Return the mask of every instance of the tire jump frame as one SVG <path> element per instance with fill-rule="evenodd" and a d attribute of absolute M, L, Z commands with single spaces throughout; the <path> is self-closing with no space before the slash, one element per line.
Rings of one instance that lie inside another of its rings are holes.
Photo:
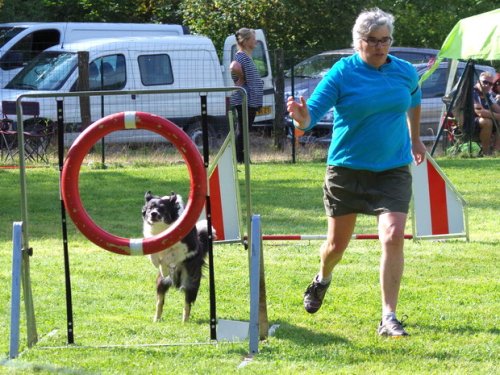
<path fill-rule="evenodd" d="M 69 259 L 68 255 L 65 206 L 78 229 L 90 240 L 97 245 L 109 251 L 124 255 L 143 255 L 155 253 L 179 241 L 196 222 L 203 207 L 206 203 L 206 218 L 211 232 L 210 198 L 207 185 L 206 170 L 208 166 L 208 141 L 207 92 L 220 92 L 241 91 L 243 95 L 243 104 L 247 102 L 246 92 L 238 87 L 225 88 L 166 90 L 158 90 L 154 93 L 200 92 L 202 126 L 204 131 L 203 144 L 203 162 L 198 150 L 184 132 L 174 124 L 160 117 L 140 112 L 126 112 L 109 116 L 103 126 L 104 118 L 94 124 L 99 128 L 89 128 L 82 134 L 87 140 L 76 143 L 68 153 L 67 164 L 63 166 L 64 154 L 64 137 L 63 100 L 57 96 L 58 130 L 58 147 L 61 193 L 61 212 L 66 279 L 68 327 L 68 344 L 74 344 L 71 299 L 71 283 L 69 277 Z M 134 127 L 153 131 L 168 139 L 181 153 L 188 166 L 191 182 L 189 198 L 184 213 L 177 222 L 164 232 L 154 237 L 141 239 L 119 237 L 105 231 L 92 221 L 85 210 L 79 196 L 78 185 L 78 176 L 80 167 L 86 154 L 96 142 L 110 132 Z M 23 221 L 14 223 L 13 234 L 13 272 L 22 276 L 13 278 L 11 312 L 10 358 L 17 358 L 19 343 L 20 287 L 23 287 L 27 323 L 28 349 L 38 342 L 28 259 L 34 253 L 29 246 L 25 155 L 21 147 L 19 160 L 21 195 L 21 214 Z M 267 309 L 262 310 L 262 306 L 266 304 L 262 249 L 262 236 L 260 226 L 260 216 L 251 214 L 249 157 L 246 151 L 245 160 L 247 234 L 251 233 L 250 238 L 240 238 L 237 242 L 246 243 L 251 251 L 250 256 L 250 294 L 251 312 L 249 328 L 250 354 L 257 354 L 259 338 L 267 337 Z M 216 341 L 215 298 L 215 289 L 213 271 L 212 241 L 210 241 L 209 262 L 210 273 L 211 315 L 211 339 Z M 16 103 L 19 137 L 21 144 L 23 135 L 21 101 L 26 97 L 55 97 L 51 94 L 26 94 L 18 97 Z M 63 94 L 62 96 L 87 96 L 130 95 L 129 92 L 114 91 L 104 92 L 89 92 Z M 244 127 L 244 147 L 249 151 L 248 127 Z M 243 122 L 248 124 L 248 112 L 243 105 Z M 151 94 L 150 90 L 136 90 L 136 94 Z M 215 301 L 212 305 L 212 294 Z"/>
<path fill-rule="evenodd" d="M 122 255 L 146 255 L 158 252 L 170 247 L 181 240 L 195 225 L 204 206 L 207 192 L 207 180 L 203 161 L 197 148 L 185 132 L 170 121 L 158 116 L 142 112 L 124 112 L 107 116 L 88 127 L 77 139 L 69 151 L 62 172 L 61 187 L 63 199 L 68 213 L 79 230 L 92 242 L 103 249 Z M 100 139 L 114 131 L 134 128 L 150 130 L 167 138 L 178 150 L 181 154 L 188 167 L 191 182 L 188 202 L 184 211 L 180 218 L 164 232 L 149 238 L 128 239 L 116 236 L 106 231 L 93 222 L 83 206 L 80 196 L 78 183 L 81 164 L 90 150 Z"/>

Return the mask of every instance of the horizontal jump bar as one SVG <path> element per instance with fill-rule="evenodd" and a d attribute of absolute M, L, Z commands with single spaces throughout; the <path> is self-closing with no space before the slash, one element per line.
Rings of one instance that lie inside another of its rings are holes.
<path fill-rule="evenodd" d="M 269 241 L 276 240 L 325 240 L 327 236 L 325 235 L 262 235 L 262 240 L 271 240 Z M 350 237 L 353 239 L 370 239 L 375 240 L 379 239 L 378 234 L 354 234 Z M 412 239 L 414 235 L 410 234 L 405 234 L 404 237 L 406 239 Z"/>

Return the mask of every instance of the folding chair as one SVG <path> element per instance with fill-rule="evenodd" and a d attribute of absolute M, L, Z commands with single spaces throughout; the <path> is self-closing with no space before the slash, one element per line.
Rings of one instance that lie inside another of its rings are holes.
<path fill-rule="evenodd" d="M 25 121 L 24 139 L 25 157 L 34 161 L 42 161 L 48 163 L 49 161 L 47 157 L 47 150 L 49 146 L 56 129 L 54 122 L 46 119 L 42 119 L 35 117 Z"/>
<path fill-rule="evenodd" d="M 14 154 L 17 147 L 17 132 L 12 129 L 10 120 L 2 119 L 0 130 L 0 157 L 2 161 L 6 161 L 9 158 L 13 159 Z"/>
<path fill-rule="evenodd" d="M 0 124 L 0 156 L 2 161 L 6 161 L 9 157 L 12 161 L 17 151 L 17 132 L 14 128 L 14 121 L 6 116 L 9 115 L 16 115 L 15 102 L 10 102 L 2 101 L 2 107 L 3 117 Z"/>
<path fill-rule="evenodd" d="M 475 66 L 473 61 L 469 60 L 455 88 L 446 96 L 442 98 L 446 106 L 446 115 L 442 118 L 439 132 L 432 149 L 431 154 L 432 155 L 443 132 L 447 132 L 447 138 L 443 138 L 445 147 L 449 143 L 452 145 L 445 151 L 450 155 L 456 155 L 466 151 L 469 155 L 473 154 L 473 146 L 476 142 L 477 138 L 474 122 L 474 109 L 472 92 L 475 80 L 478 76 L 475 70 Z"/>
<path fill-rule="evenodd" d="M 48 162 L 46 151 L 55 132 L 55 126 L 53 122 L 39 118 L 39 102 L 21 102 L 22 112 L 22 116 L 30 116 L 32 117 L 23 121 L 24 127 L 24 143 L 25 157 L 34 161 L 43 161 Z M 5 142 L 7 150 L 6 160 L 9 156 L 12 160 L 14 156 L 18 151 L 17 146 L 17 131 L 13 130 L 2 131 L 2 137 Z M 16 115 L 16 103 L 12 101 L 2 101 L 2 109 L 4 117 L 3 123 L 13 124 L 12 120 L 8 119 L 7 115 Z"/>

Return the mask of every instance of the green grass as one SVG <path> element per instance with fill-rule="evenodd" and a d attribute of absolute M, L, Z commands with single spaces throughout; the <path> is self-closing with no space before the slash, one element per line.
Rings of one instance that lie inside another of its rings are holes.
<path fill-rule="evenodd" d="M 354 240 L 334 274 L 334 283 L 321 310 L 310 316 L 302 308 L 302 293 L 318 267 L 320 242 L 264 242 L 268 313 L 270 324 L 280 324 L 275 335 L 260 343 L 260 353 L 245 367 L 238 369 L 248 351 L 248 342 L 215 344 L 209 341 L 209 312 L 208 277 L 204 278 L 190 324 L 181 324 L 182 295 L 175 290 L 168 295 L 163 323 L 152 323 L 155 302 L 154 281 L 156 272 L 146 258 L 121 256 L 99 249 L 83 237 L 69 220 L 68 228 L 74 320 L 75 346 L 66 347 L 66 313 L 60 214 L 58 171 L 52 167 L 27 170 L 30 244 L 34 251 L 31 261 L 31 273 L 39 343 L 29 350 L 26 346 L 25 316 L 21 321 L 21 356 L 8 362 L 12 244 L 12 222 L 20 220 L 19 171 L 1 169 L 0 252 L 0 373 L 144 374 L 159 373 L 207 374 L 252 373 L 314 374 L 333 373 L 356 374 L 388 373 L 409 374 L 498 374 L 500 290 L 498 274 L 500 234 L 498 215 L 500 208 L 500 159 L 439 159 L 438 163 L 468 203 L 471 242 L 462 240 L 406 242 L 406 264 L 398 312 L 409 316 L 407 328 L 411 336 L 400 341 L 377 337 L 376 330 L 380 314 L 380 295 L 378 278 L 379 248 L 377 241 Z M 186 196 L 190 182 L 186 168 L 180 164 L 147 166 L 122 163 L 105 170 L 81 168 L 81 191 L 85 207 L 96 222 L 110 232 L 126 237 L 141 237 L 141 209 L 144 192 L 168 193 L 173 189 Z M 324 234 L 326 222 L 322 208 L 321 187 L 325 167 L 322 161 L 293 164 L 257 162 L 251 166 L 253 212 L 261 215 L 264 234 Z M 215 268 L 218 318 L 249 320 L 249 291 L 247 254 L 241 245 L 214 245 Z M 375 218 L 360 217 L 355 233 L 376 233 Z"/>

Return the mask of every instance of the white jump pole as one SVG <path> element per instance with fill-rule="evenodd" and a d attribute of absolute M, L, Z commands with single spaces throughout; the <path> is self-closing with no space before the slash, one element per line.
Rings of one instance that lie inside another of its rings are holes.
<path fill-rule="evenodd" d="M 11 304 L 10 327 L 10 340 L 9 357 L 12 359 L 18 357 L 19 347 L 20 312 L 21 286 L 21 277 L 22 255 L 22 222 L 13 222 L 13 247 L 12 270 Z"/>

